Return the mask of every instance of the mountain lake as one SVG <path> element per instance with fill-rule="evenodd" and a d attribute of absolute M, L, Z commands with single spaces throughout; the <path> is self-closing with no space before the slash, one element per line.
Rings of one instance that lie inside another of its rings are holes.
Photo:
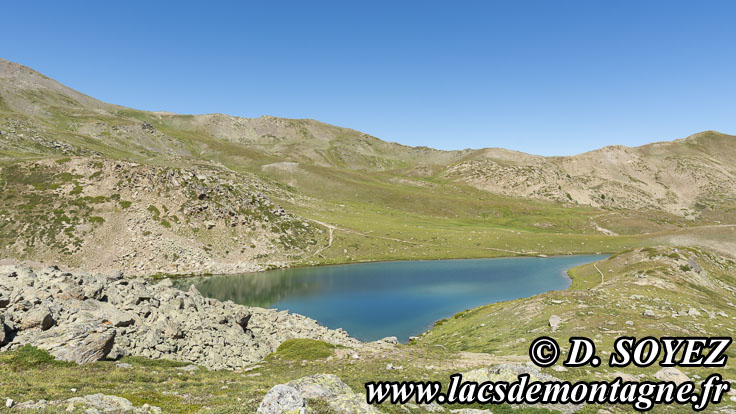
<path fill-rule="evenodd" d="M 449 317 L 461 311 L 487 304 L 531 296 L 548 291 L 567 289 L 571 282 L 566 270 L 580 265 L 604 259 L 607 255 L 582 255 L 574 256 L 412 261 L 382 262 L 295 268 L 240 275 L 214 276 L 192 280 L 179 280 L 180 288 L 193 282 L 203 295 L 244 305 L 265 307 L 286 310 L 308 316 L 333 329 L 342 328 L 352 336 L 363 341 L 372 341 L 388 336 L 395 336 L 402 342 L 429 329 L 436 320 Z"/>

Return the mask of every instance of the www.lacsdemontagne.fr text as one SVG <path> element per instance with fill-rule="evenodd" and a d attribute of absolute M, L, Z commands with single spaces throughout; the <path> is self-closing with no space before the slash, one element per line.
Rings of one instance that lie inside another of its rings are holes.
<path fill-rule="evenodd" d="M 437 403 L 446 404 L 608 404 L 629 405 L 640 411 L 650 410 L 656 404 L 668 404 L 691 405 L 694 411 L 702 411 L 711 403 L 718 404 L 731 387 L 719 374 L 710 375 L 702 384 L 699 393 L 694 383 L 689 381 L 678 384 L 670 381 L 654 382 L 649 381 L 637 382 L 625 382 L 618 378 L 612 381 L 600 381 L 571 383 L 567 381 L 531 381 L 529 374 L 520 374 L 516 381 L 481 382 L 463 381 L 461 374 L 450 375 L 450 382 L 446 392 L 442 392 L 442 384 L 436 381 L 422 382 L 407 381 L 397 382 L 370 382 L 365 384 L 367 400 L 368 404 L 379 404 L 389 401 L 393 404 L 405 404 L 411 402 L 422 404 Z"/>

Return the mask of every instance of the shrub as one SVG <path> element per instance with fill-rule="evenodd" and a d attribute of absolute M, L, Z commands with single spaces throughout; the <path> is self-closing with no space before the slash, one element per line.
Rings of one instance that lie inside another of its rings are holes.
<path fill-rule="evenodd" d="M 335 345 L 330 344 L 322 341 L 311 339 L 298 338 L 296 339 L 289 339 L 281 344 L 273 355 L 288 360 L 313 360 L 326 358 L 332 355 Z"/>
<path fill-rule="evenodd" d="M 149 205 L 147 209 L 150 212 L 156 217 L 160 216 L 160 211 L 153 205 Z"/>

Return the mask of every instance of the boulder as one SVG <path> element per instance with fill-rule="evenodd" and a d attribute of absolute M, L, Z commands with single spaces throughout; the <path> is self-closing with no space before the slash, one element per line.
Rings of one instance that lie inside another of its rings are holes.
<path fill-rule="evenodd" d="M 298 390 L 304 399 L 321 398 L 329 399 L 341 394 L 347 394 L 352 393 L 352 390 L 336 376 L 331 374 L 319 374 L 305 377 L 289 382 L 288 385 Z"/>
<path fill-rule="evenodd" d="M 306 402 L 310 399 L 318 399 L 326 401 L 329 407 L 335 412 L 343 414 L 379 414 L 378 409 L 366 403 L 363 394 L 357 394 L 334 374 L 318 374 L 301 378 L 288 383 L 274 386 L 266 395 L 260 405 L 257 412 L 261 414 L 276 414 L 310 412 Z"/>
<path fill-rule="evenodd" d="M 98 393 L 84 396 L 85 397 L 75 397 L 64 400 L 54 400 L 48 401 L 43 399 L 36 401 L 31 400 L 15 405 L 16 410 L 21 411 L 27 411 L 60 412 L 65 409 L 68 412 L 104 413 L 115 414 L 162 414 L 161 408 L 144 404 L 139 407 L 135 407 L 128 399 L 117 396 Z M 13 406 L 6 403 L 6 407 L 10 408 Z"/>
<path fill-rule="evenodd" d="M 388 336 L 390 337 L 385 337 L 375 342 L 388 344 L 392 345 L 396 345 L 399 344 L 398 338 L 395 336 Z"/>
<path fill-rule="evenodd" d="M 289 382 L 287 385 L 297 389 L 303 399 L 325 399 L 330 408 L 337 412 L 343 414 L 376 414 L 381 413 L 376 408 L 366 403 L 364 395 L 354 393 L 341 379 L 334 375 L 330 374 L 318 374 L 305 377 Z"/>
<path fill-rule="evenodd" d="M 104 413 L 133 413 L 135 409 L 134 405 L 128 400 L 122 397 L 98 393 L 81 397 L 70 398 L 66 402 L 69 404 L 85 406 L 91 408 L 96 409 Z"/>
<path fill-rule="evenodd" d="M 114 306 L 103 302 L 99 302 L 99 310 L 96 314 L 101 317 L 116 327 L 126 327 L 132 325 L 134 322 L 134 317 L 131 313 L 124 311 L 120 310 Z"/>
<path fill-rule="evenodd" d="M 247 331 L 248 323 L 252 315 L 248 312 L 242 310 L 240 311 L 239 311 L 234 315 L 233 320 L 234 321 L 236 325 L 240 326 L 245 333 L 246 329 Z"/>
<path fill-rule="evenodd" d="M 35 345 L 46 350 L 57 359 L 82 364 L 102 360 L 109 354 L 113 346 L 116 332 L 114 327 L 110 324 L 99 321 L 88 321 L 68 326 L 54 328 L 39 336 L 35 341 Z"/>
<path fill-rule="evenodd" d="M 39 327 L 43 330 L 47 330 L 53 326 L 55 322 L 48 308 L 44 307 L 37 307 L 39 308 L 34 308 L 25 314 L 21 320 L 20 326 L 20 330 L 25 330 Z"/>
<path fill-rule="evenodd" d="M 305 400 L 296 389 L 290 386 L 282 384 L 278 384 L 270 389 L 265 396 L 258 408 L 256 413 L 263 414 L 273 414 L 298 413 L 306 404 Z"/>
<path fill-rule="evenodd" d="M 648 309 L 647 309 L 643 311 L 642 315 L 648 317 L 656 317 L 656 315 L 652 310 Z"/>
<path fill-rule="evenodd" d="M 562 322 L 562 320 L 559 316 L 555 315 L 551 315 L 549 318 L 548 322 L 552 332 L 554 332 L 558 329 Z"/>

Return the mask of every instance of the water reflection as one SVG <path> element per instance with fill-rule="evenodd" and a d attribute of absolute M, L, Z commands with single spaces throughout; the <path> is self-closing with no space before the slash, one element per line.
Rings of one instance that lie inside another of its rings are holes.
<path fill-rule="evenodd" d="M 191 284 L 195 285 L 200 292 L 206 296 L 216 298 L 223 301 L 230 300 L 238 304 L 268 308 L 285 297 L 307 295 L 312 291 L 317 291 L 320 287 L 307 279 L 296 277 L 287 270 L 276 270 L 272 271 L 252 274 L 230 276 L 215 276 L 180 279 L 174 282 L 175 286 L 181 289 L 187 289 Z"/>

